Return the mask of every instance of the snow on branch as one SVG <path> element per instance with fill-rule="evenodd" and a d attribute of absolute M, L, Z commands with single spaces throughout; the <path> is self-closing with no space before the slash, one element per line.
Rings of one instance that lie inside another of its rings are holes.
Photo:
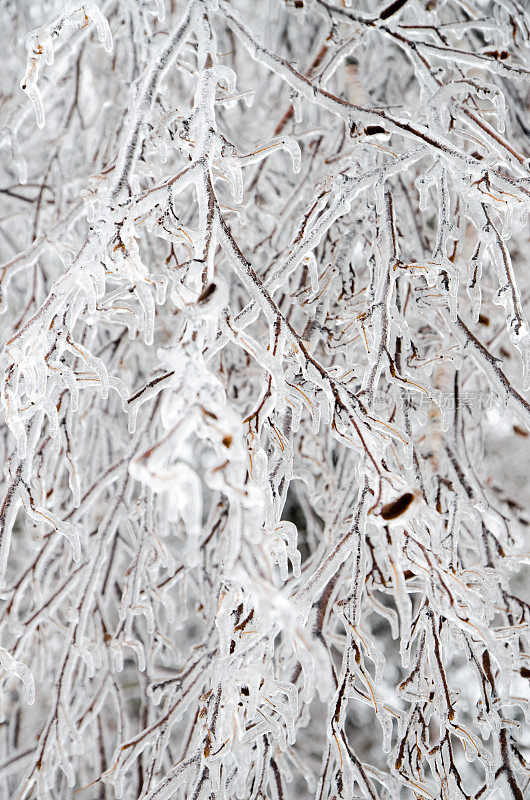
<path fill-rule="evenodd" d="M 0 562 L 0 799 L 261 800 L 522 800 L 530 795 L 530 596 L 528 589 L 530 382 L 528 219 L 530 208 L 530 12 L 520 0 L 83 0 L 6 0 L 0 8 L 4 72 L 0 130 L 0 324 L 2 332 Z"/>

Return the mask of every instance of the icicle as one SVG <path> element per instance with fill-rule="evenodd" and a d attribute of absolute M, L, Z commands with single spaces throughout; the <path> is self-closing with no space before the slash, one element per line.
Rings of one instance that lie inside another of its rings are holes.
<path fill-rule="evenodd" d="M 85 12 L 89 18 L 91 18 L 96 27 L 98 38 L 103 45 L 107 53 L 111 53 L 113 48 L 112 36 L 108 22 L 95 2 L 85 2 L 84 7 Z"/>
<path fill-rule="evenodd" d="M 0 647 L 0 664 L 6 671 L 11 672 L 19 678 L 23 682 L 26 695 L 26 702 L 30 705 L 34 704 L 35 696 L 35 683 L 31 672 L 27 666 L 21 662 L 17 661 L 2 647 Z"/>
<path fill-rule="evenodd" d="M 41 129 L 45 126 L 45 117 L 41 94 L 35 80 L 28 79 L 22 82 L 21 87 L 25 92 L 30 100 L 34 108 L 37 127 Z"/>
<path fill-rule="evenodd" d="M 292 168 L 294 173 L 299 173 L 301 168 L 301 152 L 299 144 L 294 137 L 288 136 L 283 138 L 281 143 L 283 148 L 288 152 L 291 157 L 292 163 Z"/>

